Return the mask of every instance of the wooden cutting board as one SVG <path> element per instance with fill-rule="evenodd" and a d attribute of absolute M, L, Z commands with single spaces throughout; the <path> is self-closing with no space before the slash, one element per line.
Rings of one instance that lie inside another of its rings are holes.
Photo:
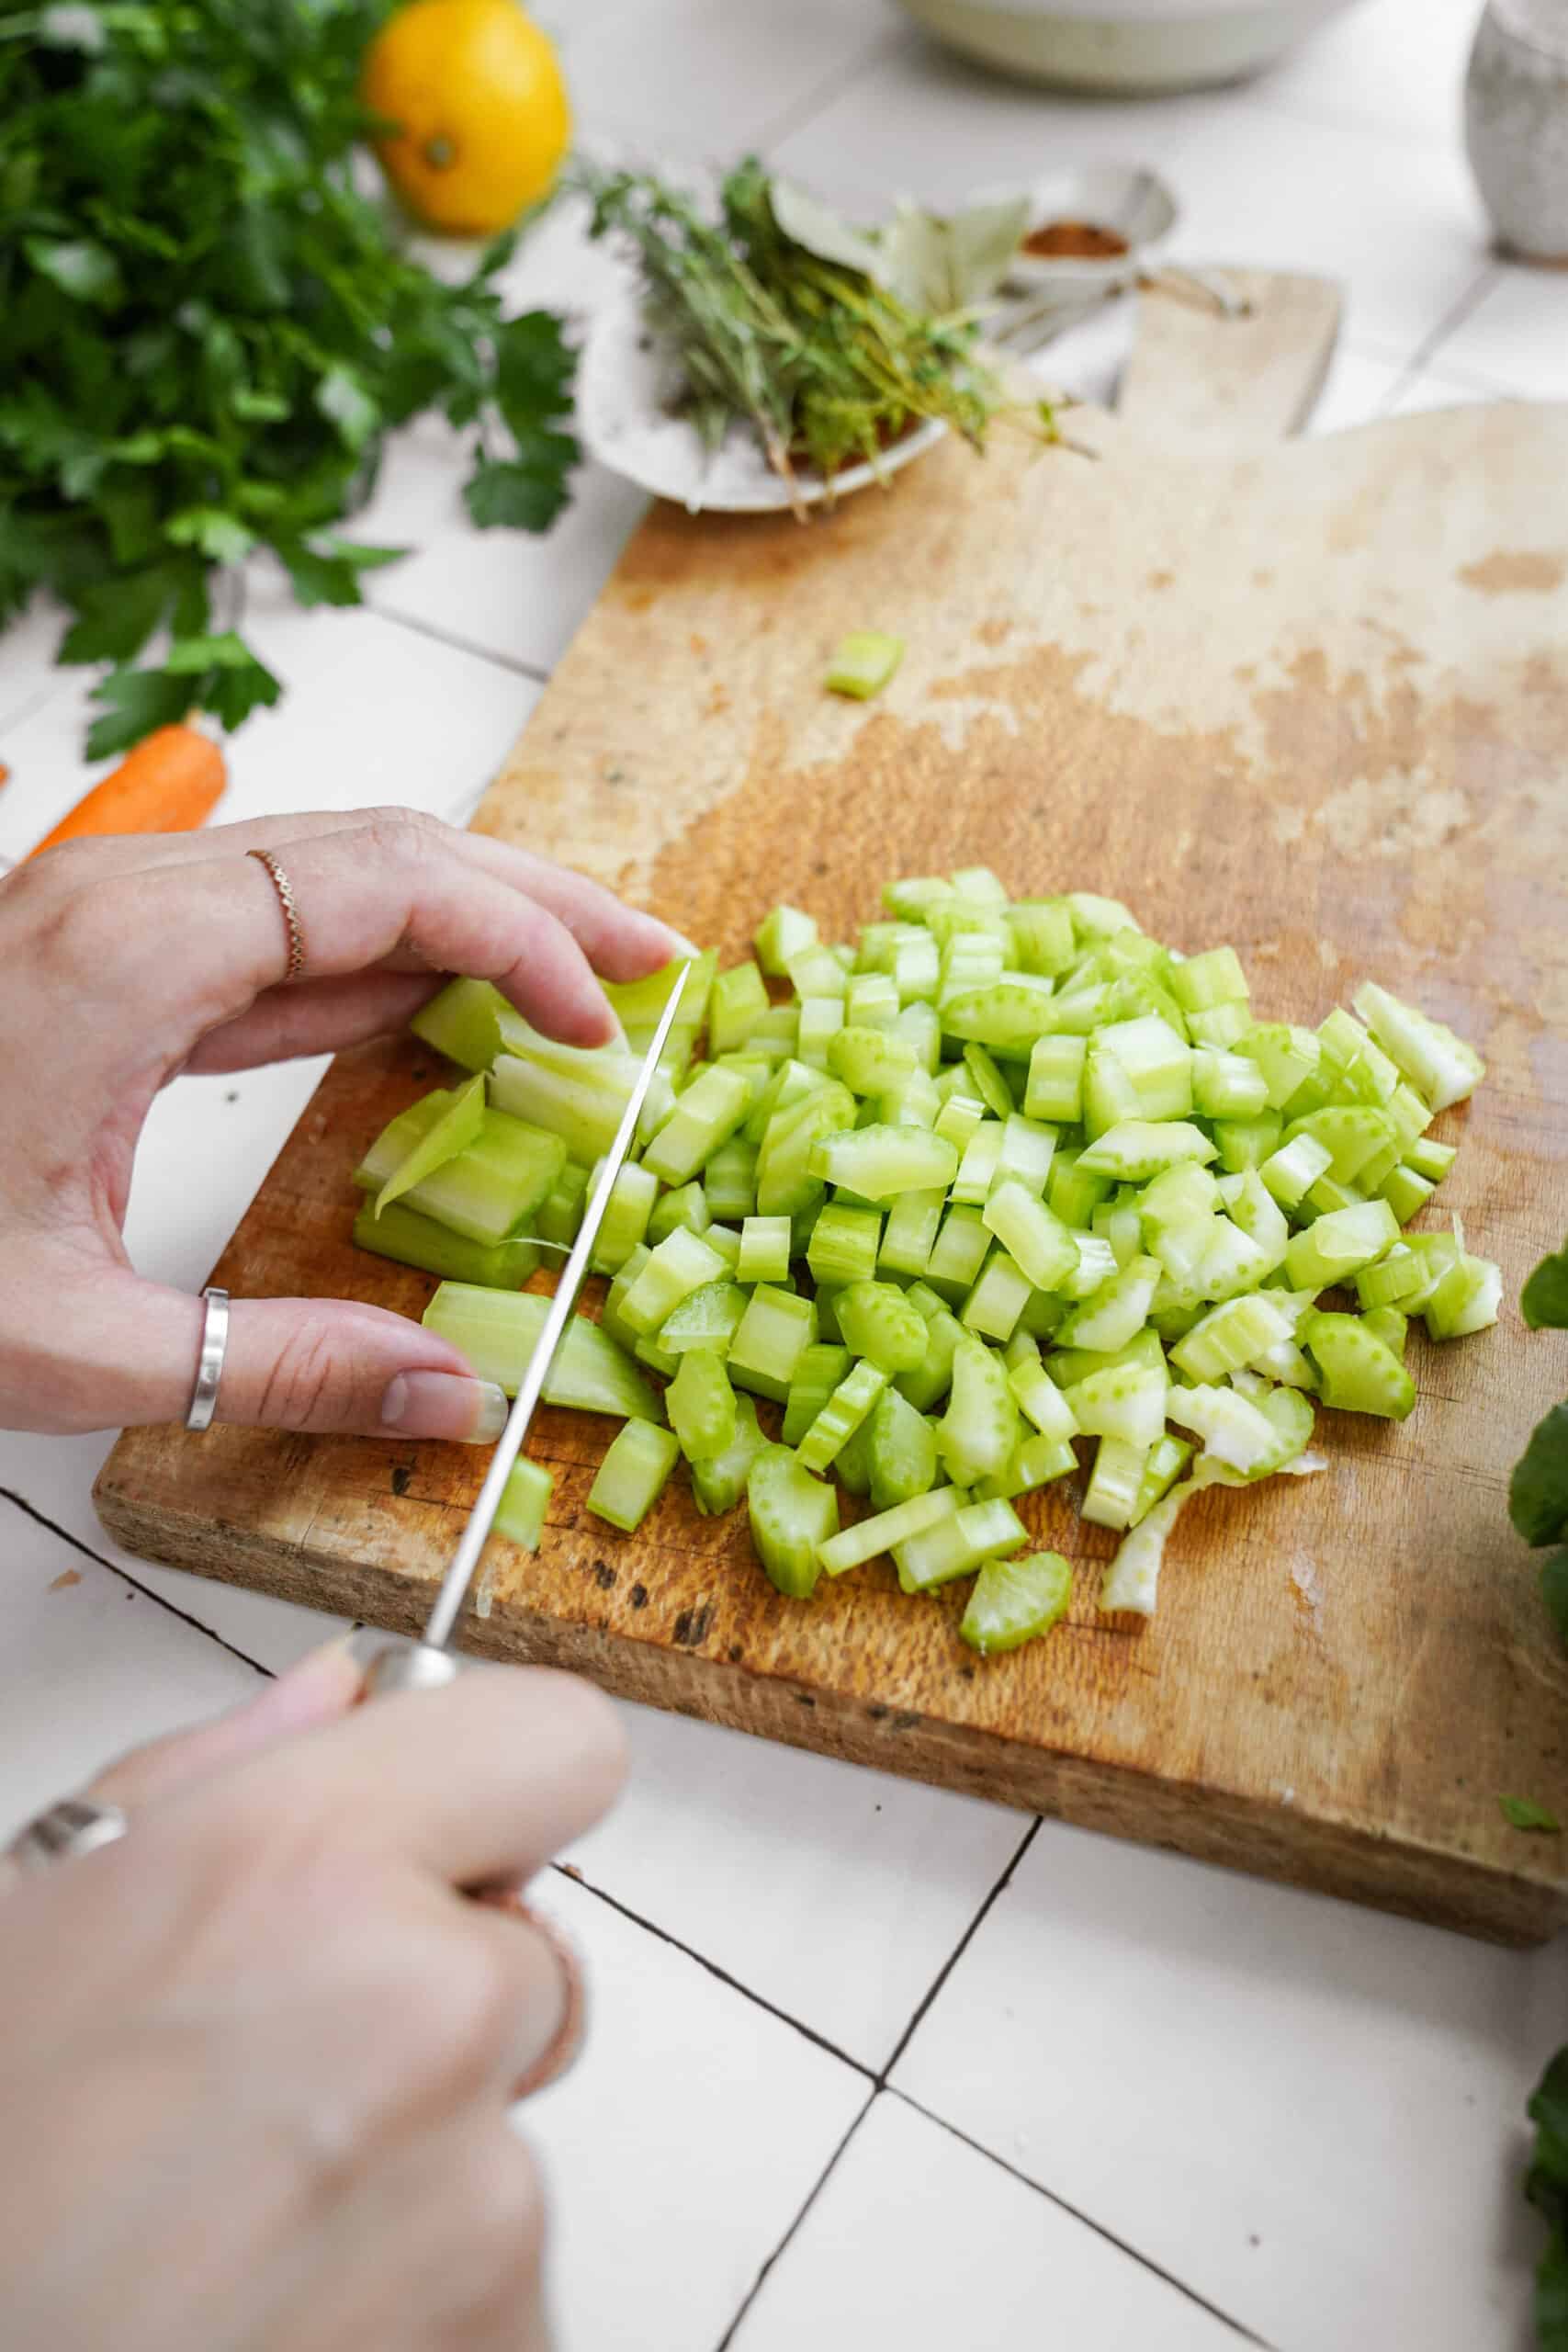
<path fill-rule="evenodd" d="M 1307 281 L 1257 281 L 1260 311 L 1242 326 L 1151 302 L 1120 419 L 1079 411 L 1073 427 L 1102 461 L 1001 440 L 985 464 L 949 446 L 820 525 L 650 514 L 545 695 L 478 822 L 581 865 L 734 956 L 777 897 L 816 910 L 829 935 L 874 914 L 883 876 L 987 860 L 1021 894 L 1082 886 L 1125 899 L 1150 931 L 1187 948 L 1234 941 L 1264 1015 L 1314 1022 L 1369 973 L 1449 1019 L 1485 1050 L 1491 1074 L 1474 1104 L 1438 1124 L 1465 1146 L 1440 1201 L 1505 1268 L 1508 1304 L 1497 1330 L 1441 1351 L 1411 1340 L 1422 1401 L 1404 1427 L 1325 1415 L 1327 1476 L 1200 1498 L 1172 1540 L 1157 1618 L 1142 1633 L 1098 1621 L 1093 1595 L 1112 1543 L 1054 1488 L 1025 1505 L 1032 1528 L 1080 1566 L 1071 1620 L 1047 1643 L 983 1664 L 956 1640 L 957 1597 L 902 1600 L 885 1563 L 851 1575 L 805 1606 L 777 1597 L 751 1561 L 743 1518 L 704 1521 L 677 1481 L 634 1540 L 588 1517 L 583 1498 L 609 1428 L 547 1411 L 530 1448 L 558 1475 L 543 1552 L 503 1555 L 491 1617 L 466 1629 L 475 1650 L 568 1665 L 633 1698 L 1509 1940 L 1544 1938 L 1568 1912 L 1568 1840 L 1509 1829 L 1497 1794 L 1534 1796 L 1568 1819 L 1568 1675 L 1505 1510 L 1507 1472 L 1536 1417 L 1568 1384 L 1562 1340 L 1524 1333 L 1512 1304 L 1525 1272 L 1568 1228 L 1568 408 L 1494 405 L 1412 416 L 1315 443 L 1283 443 L 1332 343 L 1333 295 Z M 474 1494 L 481 1465 L 467 1449 L 157 1429 L 125 1436 L 98 1482 L 103 1520 L 133 1550 L 303 1601 L 414 1630 Z M 349 1167 L 388 1115 L 444 1073 L 403 1044 L 342 1057 L 312 1102 L 216 1272 L 238 1294 L 352 1294 L 417 1315 L 431 1284 L 351 1250 Z M 841 631 L 894 628 L 909 649 L 891 690 L 866 707 L 828 697 L 819 680 Z"/>

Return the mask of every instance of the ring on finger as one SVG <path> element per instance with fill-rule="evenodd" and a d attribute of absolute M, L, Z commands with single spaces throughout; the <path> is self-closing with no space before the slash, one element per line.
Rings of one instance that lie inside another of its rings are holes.
<path fill-rule="evenodd" d="M 28 1822 L 5 1849 L 6 1856 L 24 1870 L 34 1871 L 91 1852 L 125 1836 L 130 1818 L 120 1807 L 83 1797 L 70 1797 L 57 1802 Z"/>
<path fill-rule="evenodd" d="M 245 853 L 263 865 L 273 884 L 283 917 L 288 942 L 288 964 L 285 978 L 286 984 L 297 981 L 304 976 L 306 959 L 304 933 L 292 885 L 283 865 L 272 851 L 262 848 L 252 848 Z"/>
<path fill-rule="evenodd" d="M 503 1891 L 484 1895 L 484 1902 L 507 1912 L 531 1929 L 548 1949 L 559 1973 L 562 1994 L 562 2015 L 551 2040 L 514 2086 L 511 2095 L 514 2101 L 533 2095 L 565 2075 L 578 2057 L 585 2034 L 587 2001 L 583 1972 L 575 1948 L 554 1922 L 529 1905 L 516 1892 Z"/>

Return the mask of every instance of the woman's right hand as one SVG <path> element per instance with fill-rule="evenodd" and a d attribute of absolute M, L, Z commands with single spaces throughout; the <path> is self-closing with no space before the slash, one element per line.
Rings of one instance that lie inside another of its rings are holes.
<path fill-rule="evenodd" d="M 125 1807 L 131 1825 L 120 1842 L 33 1875 L 5 1864 L 0 1905 L 0 2301 L 12 2352 L 536 2352 L 548 2341 L 541 2286 L 542 2201 L 533 2159 L 506 2120 L 512 2088 L 550 2046 L 562 2022 L 567 1985 L 550 1944 L 522 1921 L 465 1897 L 463 1887 L 522 1883 L 604 1812 L 623 1774 L 622 1734 L 610 1705 L 586 1685 L 543 1669 L 475 1669 L 448 1688 L 355 1705 L 361 1674 L 343 1646 L 310 1657 L 237 1714 L 132 1754 L 87 1792 Z"/>

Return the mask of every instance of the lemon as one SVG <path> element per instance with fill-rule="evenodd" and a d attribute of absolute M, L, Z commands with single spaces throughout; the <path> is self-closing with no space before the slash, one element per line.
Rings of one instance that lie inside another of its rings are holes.
<path fill-rule="evenodd" d="M 374 114 L 398 127 L 376 143 L 382 166 L 400 198 L 423 224 L 455 235 L 499 233 L 549 192 L 570 141 L 572 116 L 554 44 L 513 0 L 412 0 L 384 26 L 366 54 L 361 94 Z"/>

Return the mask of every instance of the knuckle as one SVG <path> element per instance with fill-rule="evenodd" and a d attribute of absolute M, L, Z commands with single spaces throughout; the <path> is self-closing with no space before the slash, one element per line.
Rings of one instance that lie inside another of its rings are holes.
<path fill-rule="evenodd" d="M 417 860 L 427 855 L 434 842 L 447 830 L 422 811 L 411 808 L 389 805 L 369 812 L 368 824 L 374 846 L 378 853 L 392 861 Z"/>
<path fill-rule="evenodd" d="M 290 1429 L 326 1427 L 347 1417 L 354 1400 L 354 1382 L 349 1367 L 340 1360 L 330 1338 L 319 1329 L 309 1327 L 287 1338 L 264 1383 L 257 1408 L 257 1420 L 265 1425 Z"/>
<path fill-rule="evenodd" d="M 47 911 L 41 910 L 38 944 L 39 955 L 57 969 L 70 974 L 78 983 L 114 959 L 120 934 L 114 914 L 114 885 L 86 876 L 79 887 L 72 888 Z M 73 854 L 88 845 L 72 843 L 47 854 L 75 865 L 82 863 Z M 56 869 L 57 880 L 65 878 L 61 868 Z"/>

